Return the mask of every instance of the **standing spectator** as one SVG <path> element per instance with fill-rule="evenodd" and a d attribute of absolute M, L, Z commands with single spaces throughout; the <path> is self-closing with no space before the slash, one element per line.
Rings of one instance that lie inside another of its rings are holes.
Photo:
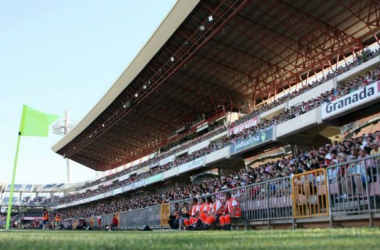
<path fill-rule="evenodd" d="M 43 226 L 43 230 L 46 230 L 46 225 L 48 221 L 49 218 L 48 213 L 48 212 L 45 208 L 43 211 L 42 220 Z"/>

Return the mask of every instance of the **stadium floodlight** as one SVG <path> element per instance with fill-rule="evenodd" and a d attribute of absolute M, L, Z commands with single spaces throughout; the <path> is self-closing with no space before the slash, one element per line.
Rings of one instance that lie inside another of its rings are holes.
<path fill-rule="evenodd" d="M 53 133 L 58 135 L 62 135 L 64 136 L 68 134 L 75 125 L 73 122 L 70 122 L 69 117 L 69 112 L 70 111 L 66 110 L 65 115 L 65 119 L 57 122 L 52 126 Z M 70 161 L 67 157 L 66 159 L 67 173 L 67 183 L 71 183 L 71 176 Z"/>
<path fill-rule="evenodd" d="M 138 93 L 136 93 L 135 95 L 136 99 L 138 97 Z"/>
<path fill-rule="evenodd" d="M 205 30 L 205 26 L 203 25 L 201 25 L 200 28 L 201 31 L 204 31 Z"/>
<path fill-rule="evenodd" d="M 143 85 L 143 89 L 147 89 L 147 86 L 145 85 Z"/>
<path fill-rule="evenodd" d="M 211 14 L 208 18 L 209 23 L 210 22 L 213 21 L 213 16 Z"/>

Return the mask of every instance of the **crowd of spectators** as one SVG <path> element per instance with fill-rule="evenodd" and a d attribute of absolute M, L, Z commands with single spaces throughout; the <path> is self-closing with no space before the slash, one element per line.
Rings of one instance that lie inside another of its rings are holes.
<path fill-rule="evenodd" d="M 44 205 L 48 204 L 52 202 L 55 202 L 61 197 L 56 195 L 52 195 L 50 196 L 37 196 L 33 198 L 30 196 L 24 196 L 21 200 L 21 204 L 30 205 Z"/>
<path fill-rule="evenodd" d="M 154 163 L 154 167 L 151 167 L 150 170 L 140 174 L 135 174 L 123 181 L 117 181 L 108 186 L 103 185 L 94 190 L 89 190 L 86 192 L 66 196 L 60 199 L 61 204 L 89 197 L 109 191 L 171 169 L 205 155 L 235 143 L 247 137 L 271 126 L 285 122 L 320 106 L 324 103 L 333 101 L 341 97 L 376 81 L 380 80 L 380 66 L 374 69 L 365 73 L 365 76 L 359 76 L 348 82 L 345 86 L 340 86 L 324 93 L 319 96 L 312 99 L 293 106 L 276 115 L 268 120 L 262 119 L 259 124 L 245 129 L 239 133 L 230 135 L 229 137 L 220 139 L 212 142 L 207 146 L 189 154 L 185 154 L 174 159 L 174 160 L 163 165 L 158 165 L 156 162 L 169 156 L 182 151 L 200 142 L 208 139 L 223 131 L 227 128 L 223 126 L 186 143 L 180 145 L 148 161 L 110 176 L 106 178 L 100 179 L 85 186 L 88 187 L 95 185 L 110 179 L 118 177 Z M 287 100 L 286 98 L 292 98 L 328 80 L 337 75 L 341 74 L 368 59 L 368 56 L 364 57 L 357 56 L 355 60 L 337 68 L 333 72 L 328 74 L 319 81 L 314 82 L 289 95 L 285 98 L 278 101 L 279 102 Z M 247 117 L 253 117 L 266 110 L 261 108 L 260 111 L 255 111 Z M 244 121 L 248 118 L 243 118 L 232 125 L 238 125 L 240 121 Z M 379 54 L 379 50 L 372 52 L 372 56 Z M 370 54 L 368 51 L 366 55 Z"/>
<path fill-rule="evenodd" d="M 225 131 L 226 127 L 223 125 L 216 128 L 211 131 L 200 136 L 194 139 L 181 144 L 174 147 L 169 150 L 162 153 L 157 154 L 155 157 L 137 165 L 133 166 L 129 168 L 113 174 L 111 174 L 106 177 L 98 179 L 94 181 L 89 182 L 79 188 L 79 189 L 83 189 L 100 184 L 100 183 L 108 181 L 135 171 L 144 167 L 152 165 L 157 165 L 159 161 L 189 148 L 192 146 L 209 139 L 216 135 L 221 133 Z"/>
<path fill-rule="evenodd" d="M 240 124 L 260 114 L 278 106 L 284 103 L 289 100 L 294 98 L 308 91 L 313 89 L 318 86 L 346 72 L 376 56 L 380 55 L 380 47 L 373 51 L 367 47 L 362 50 L 362 53 L 357 53 L 354 60 L 347 62 L 339 67 L 333 68 L 323 76 L 319 79 L 315 80 L 310 83 L 303 85 L 299 88 L 292 91 L 289 91 L 280 97 L 275 100 L 262 105 L 250 114 L 234 122 L 231 126 L 235 126 Z M 373 71 L 368 73 L 372 76 L 376 75 Z M 367 72 L 365 78 L 369 78 Z"/>
<path fill-rule="evenodd" d="M 291 156 L 283 156 L 254 168 L 242 169 L 238 171 L 234 171 L 226 175 L 221 175 L 220 178 L 209 178 L 199 183 L 195 183 L 181 187 L 149 195 L 143 195 L 139 197 L 131 198 L 120 196 L 107 201 L 104 200 L 84 205 L 63 209 L 60 212 L 63 218 L 80 218 L 115 213 L 122 211 L 128 211 L 140 208 L 186 199 L 190 199 L 213 194 L 225 190 L 247 186 L 258 183 L 322 168 L 326 168 L 336 164 L 363 158 L 371 156 L 380 155 L 379 145 L 380 141 L 380 131 L 373 134 L 367 134 L 360 137 L 348 139 L 341 142 L 337 142 L 307 151 L 302 150 L 298 153 Z M 335 169 L 331 169 L 329 173 L 329 178 L 336 178 Z M 339 172 L 342 180 L 349 172 L 348 170 Z M 351 194 L 347 190 L 347 195 Z M 364 175 L 368 174 L 365 170 Z"/>

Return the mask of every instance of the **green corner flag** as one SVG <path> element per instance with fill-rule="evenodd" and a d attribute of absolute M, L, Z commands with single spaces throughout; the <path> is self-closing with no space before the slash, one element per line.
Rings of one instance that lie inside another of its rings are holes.
<path fill-rule="evenodd" d="M 13 196 L 13 191 L 15 179 L 18 156 L 20 141 L 21 136 L 32 136 L 47 137 L 48 135 L 50 125 L 59 118 L 59 116 L 50 114 L 46 114 L 42 112 L 27 106 L 23 104 L 23 108 L 17 144 L 15 157 L 13 170 L 12 181 L 10 190 L 10 194 L 8 206 L 6 226 L 6 230 L 10 230 L 11 215 Z"/>
<path fill-rule="evenodd" d="M 49 127 L 52 122 L 56 121 L 59 117 L 60 116 L 50 114 L 46 114 L 25 105 L 23 105 L 23 109 L 20 127 L 20 132 L 21 136 L 34 136 L 47 137 L 49 131 Z"/>

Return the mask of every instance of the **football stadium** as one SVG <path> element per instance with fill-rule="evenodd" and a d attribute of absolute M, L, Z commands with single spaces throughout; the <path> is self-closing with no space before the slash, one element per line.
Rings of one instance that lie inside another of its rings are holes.
<path fill-rule="evenodd" d="M 380 241 L 380 2 L 376 0 L 178 0 L 149 40 L 112 86 L 82 120 L 51 148 L 54 153 L 96 171 L 110 173 L 95 180 L 80 183 L 0 184 L 0 227 L 5 229 L 7 212 L 10 216 L 10 229 L 0 231 L 0 249 L 22 248 L 31 249 L 109 249 L 238 248 L 376 248 Z"/>

